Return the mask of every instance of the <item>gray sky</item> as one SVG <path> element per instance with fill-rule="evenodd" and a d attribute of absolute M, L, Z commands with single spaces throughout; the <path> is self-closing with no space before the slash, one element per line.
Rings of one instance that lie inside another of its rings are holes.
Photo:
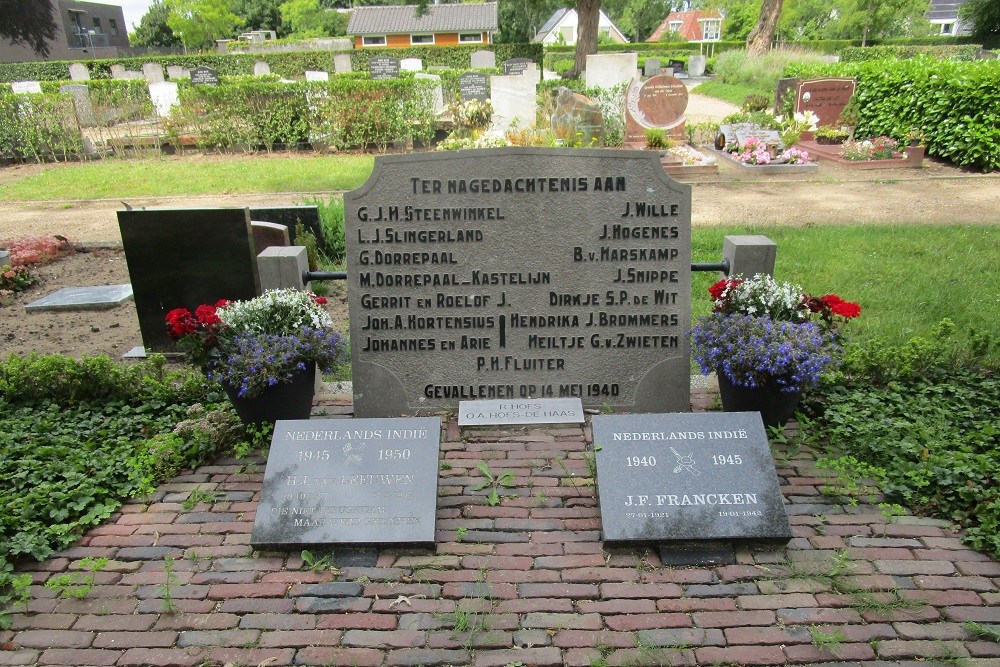
<path fill-rule="evenodd" d="M 133 26 L 137 25 L 153 0 L 95 0 L 104 4 L 115 4 L 120 5 L 123 9 L 125 22 L 129 32 L 133 32 Z"/>

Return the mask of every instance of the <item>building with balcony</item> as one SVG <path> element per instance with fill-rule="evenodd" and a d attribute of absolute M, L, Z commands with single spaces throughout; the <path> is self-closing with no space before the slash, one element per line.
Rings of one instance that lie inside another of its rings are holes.
<path fill-rule="evenodd" d="M 0 40 L 0 62 L 16 62 L 46 60 L 78 60 L 119 56 L 119 49 L 128 49 L 128 36 L 122 7 L 117 5 L 71 0 L 36 0 L 40 2 L 50 1 L 53 6 L 53 18 L 56 25 L 56 37 L 48 43 L 49 53 L 47 58 L 38 55 L 29 47 L 22 44 L 13 44 L 6 40 Z"/>

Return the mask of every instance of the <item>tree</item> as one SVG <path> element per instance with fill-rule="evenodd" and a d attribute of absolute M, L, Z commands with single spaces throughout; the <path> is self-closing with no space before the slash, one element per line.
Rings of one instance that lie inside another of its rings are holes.
<path fill-rule="evenodd" d="M 972 23 L 972 36 L 977 39 L 995 38 L 1000 37 L 1000 4 L 995 0 L 967 0 L 960 8 L 961 18 Z"/>
<path fill-rule="evenodd" d="M 279 7 L 286 0 L 233 0 L 232 8 L 233 12 L 244 19 L 244 30 L 275 30 L 279 37 L 287 35 L 288 31 L 282 23 Z"/>
<path fill-rule="evenodd" d="M 280 10 L 283 24 L 287 26 L 290 34 L 297 37 L 315 37 L 344 35 L 346 28 L 346 20 L 342 14 L 332 9 L 328 9 L 320 6 L 319 0 L 289 0 L 280 5 Z"/>
<path fill-rule="evenodd" d="M 562 6 L 560 0 L 498 0 L 498 19 L 500 32 L 496 39 L 496 43 L 525 43 L 530 41 L 553 12 Z"/>
<path fill-rule="evenodd" d="M 928 10 L 929 0 L 850 0 L 843 22 L 850 35 L 855 37 L 861 36 L 862 46 L 866 46 L 869 39 L 873 37 L 888 37 L 906 34 L 912 25 L 918 22 L 926 23 L 924 16 Z"/>
<path fill-rule="evenodd" d="M 169 47 L 179 45 L 180 41 L 166 22 L 170 14 L 170 10 L 163 0 L 154 0 L 140 20 L 139 24 L 129 33 L 129 41 L 131 46 L 162 47 Z"/>
<path fill-rule="evenodd" d="M 14 44 L 22 44 L 30 48 L 40 57 L 47 57 L 49 53 L 48 42 L 56 38 L 56 25 L 54 20 L 52 3 L 47 0 L 0 0 L 0 37 L 5 38 Z"/>
<path fill-rule="evenodd" d="M 603 4 L 605 11 L 616 25 L 627 35 L 636 42 L 646 40 L 673 9 L 673 3 L 669 0 L 604 0 Z"/>
<path fill-rule="evenodd" d="M 746 52 L 749 57 L 759 56 L 769 51 L 776 31 L 782 8 L 782 0 L 763 0 L 758 21 L 747 37 L 746 46 Z"/>
<path fill-rule="evenodd" d="M 232 0 L 164 0 L 171 11 L 167 23 L 173 32 L 179 36 L 185 48 L 200 48 L 211 47 L 216 39 L 232 36 L 236 28 L 245 22 L 232 11 Z"/>

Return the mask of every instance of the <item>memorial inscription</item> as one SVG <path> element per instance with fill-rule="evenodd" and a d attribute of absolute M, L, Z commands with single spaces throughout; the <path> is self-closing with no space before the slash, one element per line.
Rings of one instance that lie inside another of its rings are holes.
<path fill-rule="evenodd" d="M 268 457 L 260 499 L 251 536 L 251 545 L 266 547 L 331 544 L 430 544 L 434 543 L 441 422 L 439 418 L 426 417 L 405 419 L 351 420 L 277 420 Z"/>
<path fill-rule="evenodd" d="M 585 419 L 580 398 L 570 399 L 544 399 L 497 401 L 492 400 L 459 402 L 458 426 L 533 424 L 556 424 L 583 423 Z"/>
<path fill-rule="evenodd" d="M 787 542 L 792 537 L 764 427 L 759 413 L 690 413 L 643 415 L 598 415 L 592 421 L 597 470 L 597 486 L 605 542 L 662 542 L 700 540 L 747 540 Z"/>
<path fill-rule="evenodd" d="M 656 154 L 650 152 L 520 148 L 472 150 L 452 154 L 379 156 L 369 182 L 345 196 L 349 293 L 355 409 L 358 416 L 387 416 L 453 407 L 462 400 L 545 398 L 581 398 L 585 406 L 610 406 L 640 412 L 689 409 L 689 362 L 685 332 L 690 316 L 690 188 L 665 176 Z"/>
<path fill-rule="evenodd" d="M 379 79 L 398 78 L 400 74 L 400 60 L 396 58 L 384 57 L 370 58 L 369 65 L 369 73 L 371 79 Z"/>

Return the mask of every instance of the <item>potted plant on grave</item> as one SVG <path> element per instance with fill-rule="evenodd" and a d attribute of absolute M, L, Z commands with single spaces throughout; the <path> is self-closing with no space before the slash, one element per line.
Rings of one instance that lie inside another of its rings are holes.
<path fill-rule="evenodd" d="M 813 298 L 796 285 L 777 282 L 768 275 L 759 274 L 749 279 L 737 278 L 720 280 L 709 289 L 715 305 L 712 314 L 700 318 L 690 333 L 693 357 L 699 364 L 703 373 L 717 372 L 723 406 L 726 411 L 759 411 L 766 426 L 781 426 L 792 416 L 804 389 L 816 384 L 823 372 L 837 364 L 840 347 L 839 325 L 858 316 L 861 309 L 858 304 L 845 301 L 835 294 Z"/>
<path fill-rule="evenodd" d="M 849 137 L 849 133 L 842 128 L 826 125 L 818 127 L 814 135 L 817 143 L 827 145 L 839 145 L 844 143 Z"/>
<path fill-rule="evenodd" d="M 846 141 L 842 144 L 841 157 L 846 160 L 855 161 L 887 160 L 899 157 L 897 152 L 898 144 L 893 138 L 883 136 L 859 141 Z"/>
<path fill-rule="evenodd" d="M 241 419 L 248 424 L 271 422 L 277 419 L 308 419 L 311 410 L 317 365 L 322 372 L 330 372 L 336 364 L 346 359 L 347 342 L 332 326 L 332 320 L 321 306 L 326 299 L 292 289 L 270 291 L 261 296 L 245 301 L 220 301 L 213 305 L 199 305 L 193 313 L 185 308 L 174 309 L 165 316 L 168 334 L 209 377 L 221 383 Z"/>

